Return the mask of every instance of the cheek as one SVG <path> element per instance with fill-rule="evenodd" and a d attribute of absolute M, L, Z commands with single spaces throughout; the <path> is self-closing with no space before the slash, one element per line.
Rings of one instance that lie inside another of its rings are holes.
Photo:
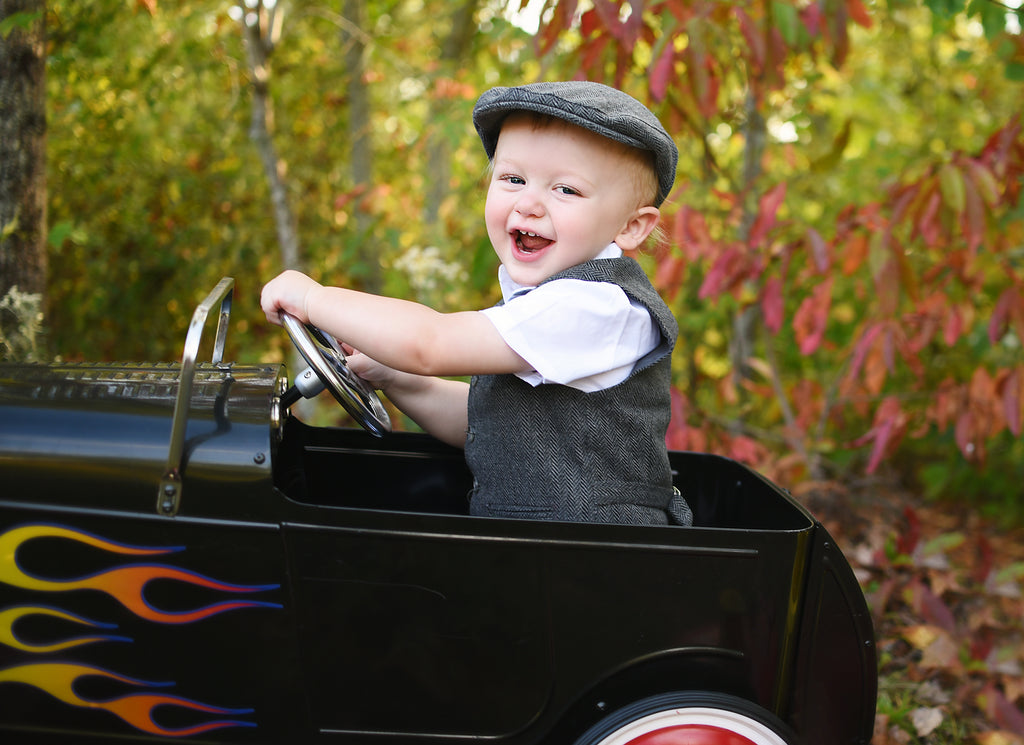
<path fill-rule="evenodd" d="M 485 223 L 489 231 L 497 229 L 501 232 L 504 232 L 507 211 L 504 206 L 502 198 L 491 190 L 488 193 L 485 204 L 484 213 Z"/>

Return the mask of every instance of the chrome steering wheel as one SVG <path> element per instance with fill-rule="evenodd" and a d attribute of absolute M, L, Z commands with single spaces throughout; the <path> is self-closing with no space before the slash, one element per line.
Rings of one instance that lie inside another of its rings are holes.
<path fill-rule="evenodd" d="M 287 395 L 289 405 L 300 396 L 311 398 L 326 388 L 354 419 L 369 432 L 379 437 L 391 431 L 391 422 L 388 414 L 372 387 L 359 377 L 348 367 L 346 357 L 336 340 L 315 326 L 303 323 L 288 313 L 281 312 L 281 320 L 291 340 L 309 366 L 296 377 L 294 385 L 298 395 Z"/>

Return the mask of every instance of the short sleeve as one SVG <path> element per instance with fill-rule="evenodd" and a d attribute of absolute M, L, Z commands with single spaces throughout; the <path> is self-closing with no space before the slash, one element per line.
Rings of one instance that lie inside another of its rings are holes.
<path fill-rule="evenodd" d="M 657 346 L 660 340 L 658 327 L 646 308 L 630 299 L 617 284 L 573 279 L 559 279 L 544 284 L 499 306 L 482 311 L 494 325 L 507 344 L 532 367 L 534 371 L 518 375 L 532 385 L 551 383 L 567 385 L 586 391 L 602 390 L 626 380 L 636 362 Z"/>

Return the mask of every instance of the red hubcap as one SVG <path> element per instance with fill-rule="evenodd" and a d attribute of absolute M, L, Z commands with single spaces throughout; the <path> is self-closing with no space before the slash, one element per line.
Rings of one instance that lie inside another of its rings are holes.
<path fill-rule="evenodd" d="M 753 741 L 732 731 L 709 725 L 692 724 L 666 727 L 655 731 L 644 734 L 631 741 L 628 745 L 754 745 Z"/>

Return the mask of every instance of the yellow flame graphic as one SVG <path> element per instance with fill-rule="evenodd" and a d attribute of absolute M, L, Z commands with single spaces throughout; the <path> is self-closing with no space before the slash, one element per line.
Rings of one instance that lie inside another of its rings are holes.
<path fill-rule="evenodd" d="M 86 589 L 102 591 L 113 597 L 137 616 L 154 622 L 175 624 L 188 623 L 227 611 L 241 608 L 264 607 L 280 608 L 280 604 L 256 601 L 224 601 L 190 611 L 174 612 L 163 611 L 147 602 L 144 595 L 146 585 L 156 579 L 168 579 L 230 593 L 259 592 L 278 588 L 277 584 L 257 585 L 240 585 L 223 582 L 165 564 L 136 564 L 121 566 L 78 579 L 56 580 L 35 576 L 22 569 L 16 558 L 16 551 L 30 540 L 43 537 L 64 538 L 93 546 L 112 553 L 137 556 L 165 554 L 182 550 L 175 547 L 141 547 L 122 544 L 80 531 L 57 525 L 45 524 L 34 524 L 14 528 L 0 535 L 0 582 L 23 589 L 50 592 Z"/>
<path fill-rule="evenodd" d="M 21 619 L 35 615 L 47 616 L 94 628 L 114 628 L 109 624 L 102 624 L 58 609 L 40 606 L 17 606 L 0 611 L 0 643 L 18 650 L 39 653 L 53 652 L 87 644 L 104 641 L 129 641 L 125 637 L 106 635 L 83 636 L 47 644 L 29 644 L 18 638 L 14 630 L 14 625 Z"/>
<path fill-rule="evenodd" d="M 227 727 L 244 726 L 255 726 L 252 722 L 232 719 L 220 719 L 188 727 L 171 729 L 160 726 L 153 718 L 154 710 L 162 706 L 182 707 L 193 711 L 225 716 L 237 716 L 251 713 L 252 709 L 229 709 L 207 705 L 176 696 L 144 692 L 134 693 L 104 701 L 91 701 L 74 693 L 74 684 L 83 677 L 98 676 L 137 687 L 156 687 L 169 685 L 143 681 L 116 674 L 93 666 L 61 663 L 35 663 L 0 670 L 0 683 L 23 683 L 43 690 L 64 703 L 74 706 L 109 711 L 137 729 L 154 735 L 182 737 Z"/>

